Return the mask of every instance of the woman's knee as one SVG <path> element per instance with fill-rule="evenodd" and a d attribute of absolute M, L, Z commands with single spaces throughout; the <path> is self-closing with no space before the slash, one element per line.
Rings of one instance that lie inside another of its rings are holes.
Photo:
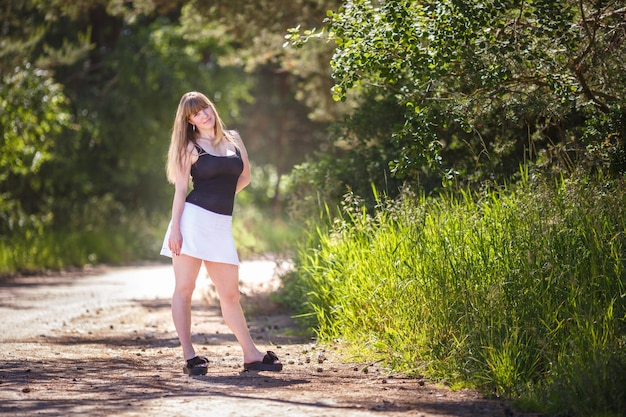
<path fill-rule="evenodd" d="M 217 290 L 221 303 L 232 304 L 240 303 L 240 296 L 238 278 L 238 267 L 233 265 L 219 263 L 205 262 L 206 269 Z"/>
<path fill-rule="evenodd" d="M 238 288 L 234 289 L 222 289 L 222 291 L 218 291 L 219 298 L 221 303 L 230 305 L 235 304 L 239 304 L 241 298 L 240 293 Z"/>
<path fill-rule="evenodd" d="M 175 297 L 181 297 L 184 299 L 190 299 L 196 286 L 196 281 L 201 263 L 200 260 L 186 256 L 180 256 L 175 259 L 174 264 L 175 285 L 174 294 Z"/>
<path fill-rule="evenodd" d="M 174 297 L 191 300 L 193 293 L 195 289 L 195 282 L 177 282 L 174 289 Z"/>
<path fill-rule="evenodd" d="M 186 300 L 191 300 L 194 291 L 196 286 L 196 280 L 189 277 L 185 277 L 177 276 L 174 289 L 174 297 Z"/>

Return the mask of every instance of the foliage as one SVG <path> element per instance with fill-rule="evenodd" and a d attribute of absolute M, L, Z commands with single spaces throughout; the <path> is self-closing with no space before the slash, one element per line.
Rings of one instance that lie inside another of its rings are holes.
<path fill-rule="evenodd" d="M 385 195 L 396 196 L 405 183 L 404 179 L 400 178 L 390 169 L 388 162 L 401 152 L 400 144 L 386 142 L 385 138 L 386 134 L 404 123 L 401 112 L 394 98 L 381 96 L 370 90 L 364 94 L 364 105 L 356 109 L 339 123 L 335 123 L 330 131 L 333 144 L 325 147 L 318 152 L 309 154 L 307 160 L 295 166 L 287 178 L 290 212 L 295 217 L 306 218 L 315 214 L 319 207 L 316 201 L 326 202 L 330 204 L 341 200 L 341 196 L 348 190 L 358 195 L 369 196 L 372 184 Z M 428 175 L 411 182 L 414 187 L 433 188 L 433 181 L 429 180 Z M 369 197 L 367 207 L 373 207 L 375 202 Z"/>
<path fill-rule="evenodd" d="M 548 411 L 567 415 L 618 414 L 626 408 L 626 345 L 626 262 L 624 257 L 626 246 L 626 190 L 623 181 L 562 179 L 554 184 L 531 178 L 527 171 L 522 171 L 522 183 L 495 191 L 446 193 L 437 198 L 417 197 L 407 192 L 397 201 L 384 201 L 378 197 L 378 209 L 371 215 L 358 197 L 348 194 L 341 212 L 328 229 L 321 223 L 309 227 L 309 241 L 300 251 L 294 275 L 287 281 L 291 301 L 324 342 L 340 340 L 356 354 L 383 361 L 395 369 L 424 374 L 436 380 L 477 386 L 502 396 L 535 398 Z"/>
<path fill-rule="evenodd" d="M 45 181 L 38 174 L 43 164 L 53 158 L 55 142 L 50 138 L 61 134 L 72 127 L 72 119 L 62 86 L 52 80 L 45 70 L 34 69 L 28 63 L 23 67 L 16 67 L 13 73 L 5 76 L 0 87 L 0 163 L 0 234 L 4 234 L 21 227 L 40 227 L 49 220 L 48 212 L 50 201 L 42 197 Z M 41 198 L 32 198 L 37 195 Z"/>
<path fill-rule="evenodd" d="M 621 130 L 586 135 L 587 144 L 580 141 L 588 121 L 603 117 L 623 120 L 626 79 L 623 68 L 625 58 L 626 10 L 621 2 L 535 0 L 523 2 L 501 0 L 479 1 L 388 1 L 350 0 L 329 15 L 324 31 L 301 32 L 295 28 L 288 36 L 292 44 L 301 46 L 318 37 L 325 37 L 336 44 L 331 62 L 335 84 L 332 89 L 335 99 L 343 100 L 351 94 L 357 97 L 359 108 L 355 114 L 360 129 L 376 131 L 378 108 L 373 101 L 392 102 L 394 124 L 379 132 L 377 142 L 359 135 L 351 123 L 345 124 L 347 131 L 338 139 L 352 144 L 348 159 L 367 158 L 367 145 L 383 148 L 378 154 L 396 176 L 414 184 L 427 174 L 425 167 L 438 168 L 441 175 L 467 182 L 502 181 L 514 174 L 520 161 L 532 161 L 549 169 L 572 170 L 589 159 L 603 166 L 609 161 L 593 154 L 605 141 L 611 153 L 622 152 L 624 139 Z M 348 183 L 353 188 L 363 187 L 377 178 L 366 171 Z M 337 164 L 336 175 L 341 177 L 343 164 Z"/>

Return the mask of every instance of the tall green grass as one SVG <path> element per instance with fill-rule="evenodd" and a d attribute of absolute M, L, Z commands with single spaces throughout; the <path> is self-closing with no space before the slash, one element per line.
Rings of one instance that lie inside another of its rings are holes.
<path fill-rule="evenodd" d="M 623 183 L 564 179 L 552 184 L 534 184 L 526 177 L 520 184 L 493 191 L 426 198 L 407 194 L 398 201 L 382 203 L 372 214 L 351 198 L 329 228 L 319 226 L 310 230 L 309 244 L 301 249 L 296 264 L 296 272 L 286 284 L 303 317 L 308 317 L 322 341 L 340 340 L 356 354 L 379 360 L 398 370 L 427 376 L 443 382 L 478 387 L 501 396 L 525 399 L 526 404 L 538 404 L 543 411 L 571 415 L 625 415 L 626 403 L 626 190 Z"/>

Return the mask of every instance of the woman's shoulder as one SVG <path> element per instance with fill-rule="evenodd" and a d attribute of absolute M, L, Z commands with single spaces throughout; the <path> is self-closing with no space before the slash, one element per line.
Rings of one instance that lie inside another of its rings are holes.
<path fill-rule="evenodd" d="M 195 163 L 199 155 L 203 153 L 202 148 L 197 144 L 191 141 L 189 141 L 186 146 L 186 154 L 190 159 L 191 164 Z"/>
<path fill-rule="evenodd" d="M 235 144 L 237 148 L 241 148 L 243 146 L 243 142 L 241 137 L 238 131 L 234 130 L 228 130 L 224 132 L 227 134 L 229 140 Z"/>
<path fill-rule="evenodd" d="M 229 129 L 231 130 L 226 130 L 225 133 L 232 138 L 239 141 L 241 140 L 241 137 L 238 131 L 233 129 Z"/>
<path fill-rule="evenodd" d="M 197 153 L 199 147 L 200 146 L 192 141 L 189 141 L 186 146 L 186 151 L 189 153 Z"/>

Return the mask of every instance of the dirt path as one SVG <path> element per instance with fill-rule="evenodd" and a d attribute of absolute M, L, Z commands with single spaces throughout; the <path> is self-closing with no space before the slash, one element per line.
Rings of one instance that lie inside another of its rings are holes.
<path fill-rule="evenodd" d="M 209 356 L 212 362 L 206 377 L 183 376 L 180 351 L 170 315 L 169 300 L 172 289 L 172 268 L 166 265 L 103 269 L 93 274 L 65 274 L 45 277 L 22 277 L 0 282 L 0 414 L 10 416 L 291 416 L 330 416 L 355 417 L 378 416 L 512 416 L 511 411 L 500 402 L 484 400 L 474 391 L 452 392 L 428 382 L 391 375 L 373 364 L 342 362 L 331 349 L 325 350 L 298 336 L 289 317 L 274 309 L 265 292 L 276 283 L 272 279 L 275 263 L 268 261 L 245 262 L 241 268 L 243 300 L 252 334 L 259 346 L 275 350 L 285 365 L 282 373 L 243 373 L 238 345 L 221 319 L 217 304 L 211 301 L 211 288 L 196 291 L 193 314 L 195 344 L 200 353 Z M 199 284 L 207 282 L 201 277 Z"/>

